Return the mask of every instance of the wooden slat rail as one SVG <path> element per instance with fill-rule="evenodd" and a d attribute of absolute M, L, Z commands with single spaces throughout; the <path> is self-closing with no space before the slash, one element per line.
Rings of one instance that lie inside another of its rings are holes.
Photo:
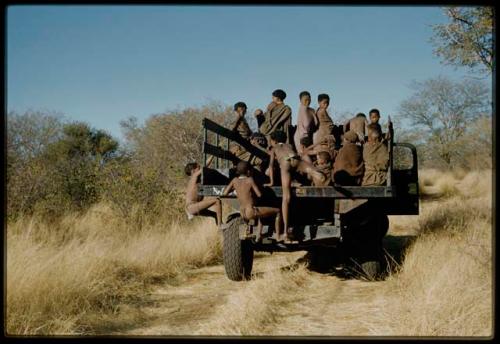
<path fill-rule="evenodd" d="M 239 134 L 228 129 L 214 122 L 207 118 L 203 118 L 203 128 L 226 138 L 237 143 L 250 153 L 254 155 L 263 160 L 269 160 L 269 154 L 263 150 L 260 149 L 251 144 L 250 142 L 242 138 Z"/>
<path fill-rule="evenodd" d="M 229 151 L 213 145 L 209 143 L 205 142 L 203 147 L 203 151 L 205 154 L 209 154 L 214 156 L 225 160 L 234 162 L 236 163 L 240 161 L 241 160 L 234 155 L 234 154 Z"/>

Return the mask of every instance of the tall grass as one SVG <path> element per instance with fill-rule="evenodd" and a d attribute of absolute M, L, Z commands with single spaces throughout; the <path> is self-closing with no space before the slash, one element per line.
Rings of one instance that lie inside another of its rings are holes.
<path fill-rule="evenodd" d="M 266 271 L 249 281 L 239 285 L 235 292 L 222 299 L 214 316 L 192 330 L 203 335 L 259 335 L 266 334 L 323 335 L 472 336 L 490 336 L 492 332 L 492 198 L 491 171 L 444 173 L 434 170 L 423 170 L 420 175 L 420 184 L 424 189 L 420 216 L 395 216 L 390 218 L 390 235 L 415 235 L 415 239 L 406 251 L 402 264 L 382 282 L 342 281 L 312 272 L 297 264 L 288 270 L 279 269 L 274 257 Z M 218 232 L 212 220 L 199 220 L 187 226 L 162 217 L 138 230 L 129 225 L 105 204 L 99 204 L 83 215 L 67 215 L 60 223 L 48 224 L 31 217 L 11 224 L 7 227 L 7 333 L 12 334 L 77 334 L 106 333 L 106 326 L 135 325 L 143 319 L 140 308 L 134 306 L 155 283 L 167 283 L 187 269 L 220 262 L 221 250 Z"/>
<path fill-rule="evenodd" d="M 219 262 L 221 255 L 219 234 L 212 220 L 197 221 L 188 226 L 177 223 L 169 223 L 167 219 L 160 219 L 157 223 L 135 231 L 108 206 L 101 204 L 94 207 L 83 216 L 68 215 L 58 224 L 48 224 L 40 222 L 35 218 L 19 221 L 7 227 L 7 330 L 8 334 L 73 334 L 98 332 L 107 316 L 113 314 L 119 319 L 121 307 L 142 297 L 153 283 L 168 281 L 186 269 Z"/>
<path fill-rule="evenodd" d="M 388 234 L 409 229 L 418 237 L 406 252 L 404 261 L 398 272 L 389 276 L 381 288 L 379 297 L 371 301 L 371 308 L 376 309 L 376 313 L 367 315 L 362 323 L 370 330 L 365 334 L 374 335 L 418 336 L 491 336 L 493 320 L 492 307 L 493 303 L 492 290 L 492 179 L 491 171 L 476 171 L 465 174 L 441 173 L 435 170 L 425 170 L 420 173 L 422 186 L 433 189 L 440 197 L 430 202 L 422 201 L 420 215 L 413 217 L 391 217 L 391 230 Z"/>

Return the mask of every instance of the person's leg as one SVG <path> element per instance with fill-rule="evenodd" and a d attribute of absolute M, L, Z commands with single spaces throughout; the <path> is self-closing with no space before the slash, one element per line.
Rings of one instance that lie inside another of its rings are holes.
<path fill-rule="evenodd" d="M 264 207 L 258 206 L 260 207 L 255 207 L 256 211 L 256 217 L 259 218 L 266 218 L 277 214 L 281 211 L 280 210 L 279 208 L 269 207 Z"/>
<path fill-rule="evenodd" d="M 202 201 L 191 204 L 187 206 L 188 212 L 193 215 L 208 216 L 212 217 L 214 215 L 215 220 L 217 225 L 221 224 L 222 213 L 221 215 L 222 208 L 220 199 L 212 197 L 206 197 Z M 206 210 L 216 204 L 216 212 L 206 212 L 200 213 L 205 210 Z"/>
<path fill-rule="evenodd" d="M 274 215 L 276 215 L 280 213 L 280 209 L 279 208 L 269 207 L 254 207 L 255 211 L 255 216 L 258 220 L 259 241 L 263 240 L 262 239 L 262 235 L 263 225 L 261 219 L 264 218 L 270 217 Z"/>
<path fill-rule="evenodd" d="M 282 194 L 282 204 L 283 222 L 284 226 L 283 229 L 284 239 L 287 239 L 288 224 L 289 216 L 289 206 L 291 198 L 291 173 L 289 164 L 281 164 L 280 167 L 281 172 Z M 281 242 L 281 235 L 279 238 Z"/>
<path fill-rule="evenodd" d="M 222 218 L 222 203 L 221 199 L 217 198 L 216 197 L 215 209 L 217 220 L 217 226 L 220 226 L 222 223 L 223 225 Z"/>

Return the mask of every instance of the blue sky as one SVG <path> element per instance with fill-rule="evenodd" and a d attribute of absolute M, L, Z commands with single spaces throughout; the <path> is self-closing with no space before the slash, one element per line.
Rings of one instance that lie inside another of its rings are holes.
<path fill-rule="evenodd" d="M 429 39 L 433 33 L 430 25 L 445 22 L 445 18 L 440 7 L 427 7 L 251 6 L 9 6 L 7 15 L 7 110 L 21 112 L 31 109 L 60 111 L 69 119 L 86 121 L 96 128 L 105 129 L 117 137 L 121 136 L 119 121 L 134 115 L 142 121 L 152 114 L 185 107 L 202 105 L 213 99 L 229 104 L 242 100 L 252 109 L 266 107 L 275 88 L 283 88 L 288 94 L 286 101 L 296 113 L 299 91 L 308 90 L 316 98 L 318 93 L 330 93 L 332 112 L 355 111 L 367 112 L 372 107 L 380 108 L 383 116 L 396 115 L 399 103 L 411 94 L 409 82 L 442 75 L 457 79 L 466 75 L 466 70 L 442 65 L 433 54 Z"/>

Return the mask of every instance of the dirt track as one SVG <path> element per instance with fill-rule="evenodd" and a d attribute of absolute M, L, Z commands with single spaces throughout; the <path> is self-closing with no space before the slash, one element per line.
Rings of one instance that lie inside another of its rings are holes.
<path fill-rule="evenodd" d="M 355 279 L 345 279 L 330 273 L 319 273 L 305 269 L 301 262 L 306 252 L 272 254 L 262 253 L 256 254 L 253 271 L 253 280 L 249 282 L 233 282 L 227 279 L 222 265 L 218 265 L 191 270 L 174 280 L 158 288 L 146 297 L 140 309 L 145 320 L 141 325 L 114 333 L 120 335 L 138 335 L 155 336 L 178 335 L 237 335 L 241 334 L 253 336 L 265 335 L 278 336 L 297 335 L 360 336 L 373 334 L 370 329 L 363 326 L 363 316 L 376 317 L 378 290 L 383 281 L 371 282 Z M 400 235 L 386 237 L 385 246 L 392 255 L 397 256 L 408 241 L 409 237 Z M 260 325 L 253 328 L 248 324 L 239 328 L 239 320 L 231 319 L 234 312 L 238 312 L 244 308 L 253 308 L 253 303 L 269 303 L 254 309 L 261 314 L 254 314 L 248 309 L 238 318 L 244 322 L 250 320 L 255 321 L 254 317 L 261 318 Z M 285 289 L 274 296 L 259 297 L 269 285 L 284 280 Z M 301 266 L 303 278 L 298 284 L 288 283 L 286 278 L 293 278 L 295 266 Z M 235 298 L 237 303 L 241 303 L 241 309 L 235 304 Z M 225 327 L 228 322 L 231 326 Z"/>

